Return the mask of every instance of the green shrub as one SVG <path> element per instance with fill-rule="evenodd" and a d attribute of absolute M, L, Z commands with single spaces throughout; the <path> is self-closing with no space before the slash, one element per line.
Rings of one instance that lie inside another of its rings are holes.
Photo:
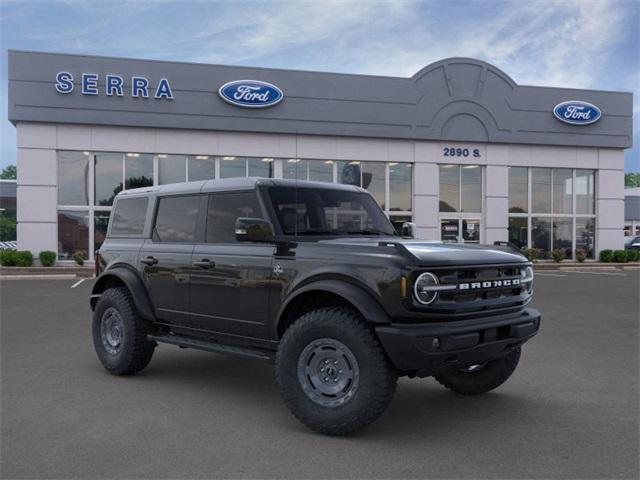
<path fill-rule="evenodd" d="M 57 254 L 55 252 L 51 251 L 43 251 L 39 253 L 39 259 L 42 266 L 49 267 L 54 265 L 56 261 Z"/>
<path fill-rule="evenodd" d="M 566 258 L 565 251 L 562 249 L 554 249 L 551 254 L 552 258 L 554 262 L 559 263 Z"/>
<path fill-rule="evenodd" d="M 16 261 L 15 265 L 21 267 L 29 267 L 33 265 L 34 258 L 32 253 L 28 250 L 16 251 Z"/>
<path fill-rule="evenodd" d="M 627 251 L 627 260 L 632 262 L 636 262 L 639 261 L 640 257 L 640 250 L 636 249 L 630 249 L 628 250 Z"/>
<path fill-rule="evenodd" d="M 0 250 L 0 264 L 3 266 L 15 266 L 16 264 L 17 253 L 16 250 L 10 249 Z"/>
<path fill-rule="evenodd" d="M 536 248 L 523 248 L 522 251 L 523 255 L 530 261 L 532 261 L 536 260 L 540 258 L 540 249 Z"/>
<path fill-rule="evenodd" d="M 615 250 L 613 253 L 613 261 L 623 263 L 627 262 L 627 251 L 625 250 Z"/>
<path fill-rule="evenodd" d="M 580 248 L 575 250 L 575 257 L 577 261 L 581 263 L 584 262 L 587 257 L 587 251 L 583 249 Z"/>
<path fill-rule="evenodd" d="M 87 255 L 85 251 L 83 250 L 78 250 L 73 253 L 73 258 L 78 265 L 83 266 L 85 261 L 86 255 Z"/>
<path fill-rule="evenodd" d="M 609 249 L 605 249 L 600 252 L 599 258 L 601 262 L 612 262 L 613 260 L 613 255 L 614 257 L 613 251 Z"/>

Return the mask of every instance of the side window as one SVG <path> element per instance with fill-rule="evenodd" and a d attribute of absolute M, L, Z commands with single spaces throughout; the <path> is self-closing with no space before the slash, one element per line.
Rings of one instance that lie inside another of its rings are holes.
<path fill-rule="evenodd" d="M 148 197 L 139 197 L 137 198 L 121 199 L 116 202 L 110 234 L 123 236 L 132 235 L 140 235 L 143 233 L 147 209 L 148 201 Z"/>
<path fill-rule="evenodd" d="M 159 199 L 155 225 L 153 236 L 154 240 L 159 242 L 186 243 L 193 242 L 195 238 L 195 232 L 200 200 L 200 196 L 196 195 L 191 195 L 187 196 L 165 197 Z"/>
<path fill-rule="evenodd" d="M 235 222 L 238 217 L 243 217 L 262 218 L 262 213 L 257 198 L 256 191 L 251 192 L 211 194 L 209 197 L 207 221 L 206 238 L 206 243 L 235 243 Z"/>

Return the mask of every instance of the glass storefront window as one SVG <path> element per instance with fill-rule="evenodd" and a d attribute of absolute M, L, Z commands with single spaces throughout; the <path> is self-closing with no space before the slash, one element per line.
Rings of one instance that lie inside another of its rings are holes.
<path fill-rule="evenodd" d="M 572 249 L 572 234 L 573 227 L 572 222 L 572 218 L 556 218 L 558 217 L 552 219 L 553 229 L 553 249 L 560 249 L 564 251 L 566 258 L 572 258 L 573 254 Z"/>
<path fill-rule="evenodd" d="M 312 160 L 307 161 L 308 171 L 308 178 L 310 181 L 333 182 L 333 161 Z"/>
<path fill-rule="evenodd" d="M 248 158 L 248 177 L 258 177 L 269 178 L 273 177 L 273 168 L 274 158 Z"/>
<path fill-rule="evenodd" d="M 95 158 L 94 176 L 95 185 L 94 204 L 102 206 L 111 206 L 115 195 L 123 189 L 123 153 L 96 153 Z"/>
<path fill-rule="evenodd" d="M 168 155 L 162 154 L 158 156 L 158 183 L 161 185 L 165 184 L 185 182 L 186 180 L 186 157 L 181 155 Z"/>
<path fill-rule="evenodd" d="M 531 229 L 531 236 L 532 248 L 540 249 L 540 258 L 546 259 L 550 257 L 551 243 L 551 218 L 539 217 L 533 217 L 531 220 L 532 224 Z"/>
<path fill-rule="evenodd" d="M 575 170 L 575 186 L 576 208 L 576 214 L 595 214 L 595 172 L 592 170 Z"/>
<path fill-rule="evenodd" d="M 439 208 L 440 212 L 456 212 L 460 211 L 460 170 L 459 166 L 453 165 L 439 165 L 439 175 L 440 195 Z"/>
<path fill-rule="evenodd" d="M 362 187 L 368 190 L 374 197 L 381 208 L 385 209 L 385 180 L 386 164 L 383 162 L 361 162 L 362 178 Z"/>
<path fill-rule="evenodd" d="M 509 213 L 524 213 L 528 212 L 528 169 L 525 167 L 509 167 Z"/>
<path fill-rule="evenodd" d="M 130 153 L 126 153 L 125 158 L 125 189 L 130 189 L 151 186 L 153 185 L 153 155 L 148 154 Z"/>
<path fill-rule="evenodd" d="M 534 213 L 551 213 L 551 178 L 552 176 L 551 169 L 547 168 L 531 168 L 531 175 L 532 200 L 531 211 Z"/>
<path fill-rule="evenodd" d="M 553 169 L 553 213 L 558 214 L 572 214 L 572 202 L 573 190 L 572 186 L 573 182 L 573 171 L 570 169 Z"/>
<path fill-rule="evenodd" d="M 482 170 L 480 166 L 476 165 L 466 165 L 461 167 L 461 212 L 482 212 Z"/>
<path fill-rule="evenodd" d="M 510 217 L 509 220 L 508 232 L 509 242 L 515 245 L 519 248 L 523 248 L 527 247 L 528 243 L 528 219 L 521 217 Z"/>
<path fill-rule="evenodd" d="M 88 205 L 89 201 L 89 166 L 90 152 L 63 151 L 58 151 L 58 205 Z"/>
<path fill-rule="evenodd" d="M 389 211 L 410 211 L 412 207 L 412 164 L 408 163 L 397 163 L 393 162 L 389 164 L 389 190 L 390 199 Z"/>
<path fill-rule="evenodd" d="M 94 211 L 94 252 L 97 252 L 100 247 L 104 241 L 106 237 L 107 229 L 110 216 L 110 212 L 106 211 Z"/>
<path fill-rule="evenodd" d="M 283 168 L 283 178 L 290 179 L 307 180 L 307 161 L 299 159 L 288 159 L 284 161 Z"/>
<path fill-rule="evenodd" d="M 84 258 L 88 260 L 89 248 L 89 211 L 80 211 L 60 210 L 58 213 L 58 255 L 60 259 L 72 259 L 74 252 L 84 252 Z"/>
<path fill-rule="evenodd" d="M 586 251 L 588 258 L 594 258 L 595 240 L 595 218 L 576 218 L 575 236 L 576 240 L 576 249 L 582 249 Z"/>
<path fill-rule="evenodd" d="M 246 158 L 242 157 L 226 156 L 221 158 L 220 163 L 220 174 L 221 178 L 246 177 Z"/>
<path fill-rule="evenodd" d="M 214 179 L 215 177 L 215 158 L 212 156 L 204 155 L 188 156 L 188 181 L 194 181 Z"/>

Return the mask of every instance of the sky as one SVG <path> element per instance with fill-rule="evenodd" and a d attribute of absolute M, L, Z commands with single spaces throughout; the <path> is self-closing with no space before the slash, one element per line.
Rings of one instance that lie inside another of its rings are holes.
<path fill-rule="evenodd" d="M 173 1 L 17 0 L 0 0 L 0 168 L 16 162 L 15 129 L 7 119 L 7 49 L 16 49 L 181 61 L 408 77 L 432 62 L 453 56 L 478 58 L 493 64 L 505 72 L 519 84 L 624 91 L 634 91 L 634 147 L 625 152 L 626 171 L 640 171 L 640 0 L 520 0 L 348 1 L 344 0 L 300 1 Z"/>

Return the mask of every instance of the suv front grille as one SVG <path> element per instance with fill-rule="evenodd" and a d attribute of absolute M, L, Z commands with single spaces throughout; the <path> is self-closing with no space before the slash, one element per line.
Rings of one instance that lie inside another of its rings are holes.
<path fill-rule="evenodd" d="M 522 272 L 526 265 L 508 265 L 502 266 L 444 269 L 428 269 L 438 277 L 441 286 L 451 286 L 452 290 L 443 290 L 439 292 L 438 298 L 431 306 L 430 311 L 444 315 L 450 315 L 456 317 L 468 313 L 482 313 L 491 314 L 520 309 L 530 301 L 531 296 L 527 284 L 519 283 L 522 278 Z M 517 285 L 511 285 L 514 279 L 518 280 Z"/>

